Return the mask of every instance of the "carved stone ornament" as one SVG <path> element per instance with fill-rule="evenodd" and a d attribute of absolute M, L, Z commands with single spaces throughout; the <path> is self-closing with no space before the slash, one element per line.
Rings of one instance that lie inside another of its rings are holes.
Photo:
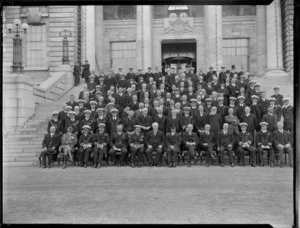
<path fill-rule="evenodd" d="M 177 34 L 181 33 L 192 32 L 193 28 L 193 18 L 191 17 L 177 17 L 172 16 L 174 17 L 164 18 L 164 29 L 165 33 L 172 33 Z"/>
<path fill-rule="evenodd" d="M 39 10 L 39 8 L 28 8 L 27 20 L 27 24 L 30 25 L 42 25 L 46 23 L 42 22 L 42 14 Z"/>
<path fill-rule="evenodd" d="M 245 26 L 234 26 L 231 31 L 233 35 L 242 36 L 250 36 L 254 33 L 256 28 L 255 29 L 255 25 L 249 25 Z"/>

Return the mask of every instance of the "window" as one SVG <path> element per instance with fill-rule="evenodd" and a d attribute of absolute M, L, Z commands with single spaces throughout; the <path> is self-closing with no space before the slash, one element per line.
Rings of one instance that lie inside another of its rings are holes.
<path fill-rule="evenodd" d="M 223 17 L 234 16 L 245 16 L 256 15 L 256 6 L 254 5 L 223 5 L 222 8 L 222 15 Z"/>
<path fill-rule="evenodd" d="M 26 40 L 26 51 L 25 66 L 28 67 L 45 67 L 47 66 L 46 57 L 46 43 L 47 45 L 46 38 L 46 25 L 41 25 L 43 26 L 29 26 L 27 31 Z"/>
<path fill-rule="evenodd" d="M 187 5 L 170 5 L 168 8 L 168 15 L 169 17 L 175 14 L 177 15 L 178 18 L 181 15 L 186 14 L 187 17 L 189 14 L 189 9 Z"/>
<path fill-rule="evenodd" d="M 248 62 L 249 54 L 248 50 L 248 46 L 249 40 L 247 39 L 223 39 L 223 63 L 226 68 L 227 69 L 231 69 L 231 65 L 235 65 L 238 70 L 238 66 L 243 65 L 245 66 L 245 68 L 249 69 Z"/>
<path fill-rule="evenodd" d="M 134 19 L 134 8 L 131 6 L 120 6 L 118 9 L 118 13 L 119 17 L 121 20 L 125 20 Z"/>
<path fill-rule="evenodd" d="M 135 67 L 136 65 L 136 42 L 134 41 L 131 41 L 127 42 L 111 42 L 111 67 L 115 68 L 116 69 L 120 66 L 126 71 L 130 66 Z"/>
<path fill-rule="evenodd" d="M 48 13 L 48 7 L 46 6 L 33 6 L 35 7 L 31 6 L 23 6 L 21 10 L 22 15 L 23 14 L 27 14 L 29 12 L 28 9 L 31 8 L 38 8 L 39 10 L 39 12 L 44 13 Z"/>

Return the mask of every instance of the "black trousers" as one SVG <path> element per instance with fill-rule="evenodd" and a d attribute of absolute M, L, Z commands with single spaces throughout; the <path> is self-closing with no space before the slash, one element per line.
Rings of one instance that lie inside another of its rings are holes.
<path fill-rule="evenodd" d="M 84 149 L 83 147 L 80 147 L 78 151 L 79 153 L 79 159 L 82 163 L 83 162 L 87 163 L 89 159 L 89 157 L 92 151 L 93 151 L 91 147 L 89 148 Z"/>
<path fill-rule="evenodd" d="M 144 147 L 138 148 L 138 149 L 134 147 L 130 147 L 130 149 L 131 155 L 130 153 L 131 158 L 129 159 L 131 159 L 131 163 L 134 163 L 135 161 L 136 156 L 138 156 L 138 162 L 141 162 L 142 157 L 145 151 L 145 148 Z"/>
<path fill-rule="evenodd" d="M 149 162 L 153 163 L 154 161 L 153 162 L 152 152 L 155 151 L 156 151 L 157 154 L 156 157 L 155 163 L 158 164 L 162 153 L 162 148 L 158 148 L 159 147 L 155 148 L 147 148 L 146 151 L 147 157 L 148 159 L 148 163 Z"/>
<path fill-rule="evenodd" d="M 98 163 L 97 162 L 101 164 L 103 161 L 104 154 L 105 155 L 107 155 L 107 147 L 104 146 L 103 148 L 99 148 L 95 147 L 94 150 L 94 163 Z"/>
<path fill-rule="evenodd" d="M 242 147 L 240 146 L 238 150 L 240 159 L 241 164 L 242 163 L 244 163 L 244 155 L 247 150 L 250 154 L 250 161 L 254 163 L 255 161 L 255 150 L 252 146 L 248 147 Z"/>
<path fill-rule="evenodd" d="M 229 157 L 230 163 L 233 163 L 233 155 L 232 146 L 220 146 L 219 151 L 220 155 L 220 159 L 221 163 L 224 163 L 224 151 L 227 150 Z"/>
<path fill-rule="evenodd" d="M 56 153 L 53 153 L 53 149 L 47 149 L 47 150 L 42 152 L 42 163 L 45 167 L 46 163 L 46 157 L 48 154 L 48 166 L 50 166 L 53 159 L 53 155 Z"/>
<path fill-rule="evenodd" d="M 168 148 L 166 150 L 168 158 L 168 162 L 170 163 L 173 162 L 177 162 L 178 160 L 178 155 L 180 152 L 180 148 L 176 146 L 174 146 L 174 149 Z"/>

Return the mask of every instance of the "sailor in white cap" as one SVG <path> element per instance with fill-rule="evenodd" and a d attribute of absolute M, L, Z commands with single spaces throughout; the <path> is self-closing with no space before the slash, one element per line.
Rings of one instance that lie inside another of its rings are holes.
<path fill-rule="evenodd" d="M 283 97 L 283 96 L 284 95 L 280 94 L 280 88 L 279 86 L 275 86 L 274 89 L 274 94 L 270 96 L 273 97 L 277 100 L 276 101 L 275 104 L 281 106 L 283 105 L 283 99 L 282 101 Z"/>
<path fill-rule="evenodd" d="M 283 125 L 284 130 L 292 132 L 294 131 L 294 107 L 290 105 L 290 98 L 283 98 L 283 103 L 284 103 L 282 107 L 282 113 L 284 120 L 284 127 Z"/>
<path fill-rule="evenodd" d="M 105 123 L 100 122 L 98 125 L 98 130 L 99 130 L 94 136 L 94 146 L 95 144 L 94 151 L 94 168 L 100 168 L 103 163 L 103 159 L 104 157 L 106 161 L 107 155 L 107 147 L 109 143 L 109 136 L 107 132 L 105 132 L 106 125 L 105 124 Z M 105 164 L 106 166 L 106 163 Z"/>
<path fill-rule="evenodd" d="M 56 128 L 56 133 L 58 133 L 62 134 L 62 129 L 63 131 L 62 126 L 63 128 L 62 123 L 58 118 L 59 112 L 57 111 L 53 111 L 52 114 L 52 119 L 48 122 L 47 131 L 49 134 L 50 132 L 50 128 L 51 126 L 55 126 Z"/>
<path fill-rule="evenodd" d="M 94 121 L 91 117 L 91 111 L 89 110 L 85 110 L 84 113 L 85 118 L 80 121 L 79 131 L 82 131 L 83 130 L 83 126 L 84 126 L 88 125 L 90 128 L 91 133 L 94 133 Z"/>
<path fill-rule="evenodd" d="M 94 135 L 89 131 L 91 131 L 91 127 L 88 125 L 83 125 L 82 128 L 83 130 L 83 134 L 80 136 L 78 144 L 80 145 L 78 152 L 79 152 L 79 156 L 80 166 L 83 167 L 87 168 L 87 163 L 91 154 L 93 150 L 94 139 Z"/>
<path fill-rule="evenodd" d="M 266 151 L 268 152 L 270 162 L 270 166 L 273 167 L 274 165 L 274 157 L 273 140 L 273 136 L 271 132 L 267 130 L 268 123 L 263 121 L 260 123 L 261 129 L 256 135 L 257 150 L 259 155 L 260 165 L 259 164 L 260 167 L 264 166 L 264 159 L 263 152 Z"/>

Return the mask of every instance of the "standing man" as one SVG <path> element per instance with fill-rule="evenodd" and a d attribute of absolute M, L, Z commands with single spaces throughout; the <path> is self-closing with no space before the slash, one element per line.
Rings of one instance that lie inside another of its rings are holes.
<path fill-rule="evenodd" d="M 282 112 L 284 120 L 283 125 L 284 123 L 284 130 L 289 131 L 293 131 L 294 117 L 294 109 L 289 103 L 290 99 L 288 98 L 284 98 L 283 101 L 284 105 L 282 107 Z"/>
<path fill-rule="evenodd" d="M 231 166 L 232 167 L 234 167 L 233 154 L 232 150 L 234 142 L 233 134 L 228 132 L 228 123 L 224 123 L 223 126 L 223 130 L 220 131 L 218 136 L 217 145 L 217 150 L 219 151 L 220 155 L 221 167 L 224 167 L 224 152 L 226 149 L 228 153 Z"/>
<path fill-rule="evenodd" d="M 268 131 L 272 132 L 277 129 L 277 122 L 280 120 L 276 114 L 273 114 L 273 107 L 269 107 L 268 109 L 268 113 L 263 116 L 262 118 L 262 122 L 266 122 L 268 123 L 267 125 L 267 129 Z"/>
<path fill-rule="evenodd" d="M 90 63 L 89 65 L 88 60 L 85 60 L 85 64 L 81 65 L 83 66 L 82 77 L 82 78 L 86 79 L 85 80 L 86 85 L 89 81 L 89 76 L 91 75 L 90 70 Z"/>
<path fill-rule="evenodd" d="M 273 141 L 273 137 L 271 132 L 267 130 L 267 127 L 268 123 L 266 122 L 262 122 L 260 123 L 261 127 L 261 131 L 259 131 L 256 135 L 257 150 L 259 154 L 260 162 L 260 167 L 264 166 L 264 159 L 263 152 L 266 151 L 268 152 L 270 161 L 270 166 L 273 167 L 274 165 L 274 157 Z"/>
<path fill-rule="evenodd" d="M 42 168 L 46 168 L 46 155 L 48 155 L 48 168 L 51 168 L 52 156 L 57 153 L 57 150 L 60 143 L 60 134 L 54 133 L 56 132 L 56 128 L 55 126 L 51 126 L 50 129 L 50 133 L 46 134 L 42 143 L 43 150 L 42 151 L 42 164 L 43 164 Z"/>
<path fill-rule="evenodd" d="M 76 62 L 73 70 L 74 81 L 74 85 L 76 86 L 80 84 L 80 74 L 81 70 L 79 65 L 78 62 Z"/>
<path fill-rule="evenodd" d="M 272 89 L 274 89 L 274 94 L 270 96 L 274 98 L 275 98 L 275 105 L 277 105 L 282 106 L 283 104 L 283 95 L 282 95 L 279 93 L 280 89 L 280 87 L 278 86 L 276 86 Z"/>
<path fill-rule="evenodd" d="M 158 123 L 154 122 L 152 125 L 153 130 L 149 132 L 148 133 L 146 139 L 146 146 L 148 147 L 146 150 L 149 166 L 151 167 L 155 164 L 156 166 L 160 166 L 159 161 L 161 156 L 164 143 L 165 137 L 163 132 L 158 130 Z M 156 153 L 156 160 L 154 161 L 153 162 L 152 153 L 155 149 Z"/>
<path fill-rule="evenodd" d="M 74 107 L 77 106 L 78 106 L 78 104 L 75 100 L 75 96 L 74 95 L 70 95 L 70 101 L 66 102 L 67 107 L 68 106 L 71 106 L 73 111 L 74 111 Z"/>

